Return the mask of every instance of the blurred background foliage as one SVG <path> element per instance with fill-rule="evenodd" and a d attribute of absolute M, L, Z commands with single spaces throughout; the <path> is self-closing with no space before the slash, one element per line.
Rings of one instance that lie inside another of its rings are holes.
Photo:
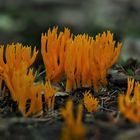
<path fill-rule="evenodd" d="M 93 36 L 100 32 L 111 30 L 114 34 L 115 40 L 123 42 L 123 48 L 122 52 L 121 59 L 125 59 L 131 56 L 137 59 L 140 58 L 140 0 L 27 0 L 29 1 L 21 0 L 0 0 L 0 44 L 5 44 L 20 42 L 26 45 L 37 46 L 35 47 L 40 48 L 40 43 L 41 33 L 47 32 L 48 28 L 58 25 L 61 31 L 64 27 L 69 27 L 74 34 L 81 33 L 87 33 Z M 36 61 L 40 62 L 40 58 Z"/>

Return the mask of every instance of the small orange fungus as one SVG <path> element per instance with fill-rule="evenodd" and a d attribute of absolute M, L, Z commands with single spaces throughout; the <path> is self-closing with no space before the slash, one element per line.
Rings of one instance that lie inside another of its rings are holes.
<path fill-rule="evenodd" d="M 61 109 L 61 114 L 64 119 L 65 123 L 65 126 L 63 130 L 62 140 L 80 140 L 78 139 L 82 140 L 84 139 L 86 132 L 85 128 L 82 123 L 82 112 L 83 108 L 82 104 L 79 104 L 78 107 L 77 111 L 77 115 L 76 119 L 74 116 L 73 109 L 73 102 L 70 100 L 68 100 L 66 104 L 66 107 L 63 109 Z"/>
<path fill-rule="evenodd" d="M 91 95 L 90 91 L 86 92 L 84 94 L 84 103 L 85 107 L 88 111 L 89 112 L 95 112 L 97 110 L 99 101 Z"/>
<path fill-rule="evenodd" d="M 128 86 L 126 94 L 123 94 L 119 95 L 118 102 L 118 106 L 120 111 L 126 118 L 135 123 L 139 123 L 140 121 L 140 84 L 139 82 L 135 82 L 135 88 L 134 85 L 134 79 L 130 78 L 128 78 Z M 133 93 L 132 91 L 134 91 L 134 95 Z"/>

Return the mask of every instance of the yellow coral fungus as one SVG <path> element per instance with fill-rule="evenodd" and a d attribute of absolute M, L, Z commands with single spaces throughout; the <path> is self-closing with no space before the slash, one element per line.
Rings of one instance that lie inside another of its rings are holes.
<path fill-rule="evenodd" d="M 29 68 L 33 63 L 34 62 L 37 55 L 38 51 L 37 52 L 35 47 L 32 54 L 31 47 L 26 46 L 28 47 L 21 45 L 23 44 L 16 43 L 18 44 L 7 45 L 6 47 L 5 54 L 4 56 L 4 46 L 1 46 L 0 49 L 0 59 L 1 57 L 0 64 L 0 74 L 5 81 L 7 86 L 11 92 L 11 95 L 14 101 L 17 101 L 16 96 L 12 90 L 13 90 L 11 86 L 13 86 L 11 81 L 14 76 L 13 75 L 16 70 L 20 70 L 23 65 L 25 66 L 23 67 Z M 5 55 L 5 60 L 6 59 L 4 63 L 4 57 Z"/>
<path fill-rule="evenodd" d="M 41 50 L 43 58 L 44 63 L 46 68 L 46 79 L 49 80 L 59 80 L 61 76 L 63 73 L 65 74 L 67 79 L 66 86 L 66 91 L 70 91 L 72 88 L 83 86 L 94 86 L 95 91 L 99 91 L 99 90 L 102 86 L 106 86 L 107 82 L 106 76 L 109 69 L 116 61 L 119 55 L 121 47 L 121 45 L 119 42 L 116 47 L 115 45 L 115 41 L 113 39 L 113 35 L 109 31 L 106 33 L 104 32 L 101 36 L 100 34 L 96 36 L 95 40 L 91 37 L 85 34 L 72 37 L 69 30 L 65 28 L 64 32 L 60 32 L 58 36 L 57 33 L 58 28 L 53 28 L 52 32 L 49 30 L 47 36 L 46 34 L 42 34 L 41 43 Z"/>
<path fill-rule="evenodd" d="M 57 33 L 58 28 L 56 26 L 56 28 L 54 27 L 52 31 L 49 28 L 47 35 L 46 34 L 42 34 L 41 41 L 41 51 L 43 59 L 46 69 L 46 79 L 49 80 L 60 80 L 62 73 L 63 75 L 64 69 L 64 57 L 65 49 L 67 41 L 70 37 L 70 31 L 66 28 L 65 27 L 64 32 L 60 32 L 58 36 Z"/>
<path fill-rule="evenodd" d="M 7 45 L 7 46 L 4 53 L 4 46 L 0 46 L 0 79 L 5 81 L 6 84 L 10 91 L 11 96 L 13 100 L 17 102 L 18 106 L 19 109 L 24 116 L 28 116 L 36 114 L 39 114 L 43 112 L 43 108 L 42 103 L 43 105 L 42 96 L 42 92 L 44 89 L 45 105 L 47 104 L 48 109 L 53 109 L 54 107 L 54 102 L 55 98 L 54 93 L 55 95 L 55 90 L 52 88 L 50 83 L 46 81 L 45 85 L 41 84 L 34 84 L 35 76 L 32 69 L 28 69 L 33 63 L 34 62 L 38 52 L 35 47 L 32 53 L 31 47 L 26 46 L 28 47 L 21 45 L 23 44 L 16 43 L 18 44 Z M 64 37 L 61 42 L 64 43 L 63 41 Z M 4 62 L 4 58 L 5 56 L 5 60 Z"/>
<path fill-rule="evenodd" d="M 68 41 L 66 49 L 65 59 L 64 68 L 66 75 L 67 79 L 66 84 L 66 91 L 70 91 L 74 86 L 75 88 L 75 75 L 76 65 L 76 61 L 77 57 L 76 57 L 75 53 L 77 53 L 77 48 L 76 50 L 75 45 L 72 40 L 72 39 Z"/>
<path fill-rule="evenodd" d="M 65 126 L 63 130 L 62 140 L 77 140 L 81 139 L 80 140 L 84 139 L 86 132 L 85 128 L 82 123 L 82 114 L 83 106 L 80 104 L 78 105 L 77 116 L 75 119 L 73 112 L 73 103 L 71 100 L 67 101 L 66 106 L 66 108 L 65 109 L 61 109 L 61 114 L 65 121 Z"/>
<path fill-rule="evenodd" d="M 11 78 L 14 70 L 20 68 L 23 63 L 25 63 L 25 66 L 28 68 L 35 60 L 36 56 L 38 52 L 37 53 L 36 48 L 34 48 L 33 55 L 31 55 L 32 51 L 31 53 L 31 47 L 25 47 L 21 44 L 17 43 L 18 44 L 7 45 L 5 52 L 5 56 L 6 62 L 4 62 L 4 54 L 3 47 L 4 46 L 0 47 L 0 52 L 1 60 L 0 65 L 2 69 L 3 67 L 3 72 L 6 74 L 9 79 Z"/>
<path fill-rule="evenodd" d="M 105 86 L 107 84 L 107 80 L 106 79 L 107 73 L 109 69 L 116 61 L 120 53 L 121 47 L 122 46 L 119 42 L 116 47 L 115 45 L 115 41 L 113 41 L 113 33 L 112 35 L 109 31 L 106 33 L 104 32 L 101 36 L 100 34 L 96 36 L 96 38 L 93 43 L 93 47 L 91 47 L 90 56 L 90 70 L 91 70 L 90 74 L 94 83 L 94 87 L 97 92 L 99 90 L 101 86 Z"/>
<path fill-rule="evenodd" d="M 56 91 L 51 85 L 50 81 L 49 81 L 47 82 L 46 82 L 44 86 L 42 87 L 44 87 L 44 91 L 45 103 L 47 106 L 48 110 L 53 110 L 54 109 L 55 95 Z"/>
<path fill-rule="evenodd" d="M 17 44 L 8 45 L 7 44 L 5 53 L 6 61 L 6 66 L 7 64 L 10 71 L 10 68 L 13 69 L 13 67 L 19 68 L 22 62 L 23 62 L 28 66 L 26 67 L 30 67 L 32 65 L 36 58 L 38 51 L 37 52 L 35 47 L 32 54 L 31 45 L 30 47 L 26 46 L 28 47 L 22 45 L 22 44 L 17 43 Z"/>
<path fill-rule="evenodd" d="M 32 65 L 35 60 L 35 59 L 37 55 L 38 51 L 37 52 L 35 47 L 32 54 L 31 47 L 27 47 L 22 45 L 23 44 L 16 43 L 18 44 L 7 45 L 5 51 L 5 56 L 4 53 L 4 46 L 1 46 L 0 49 L 0 68 L 1 66 L 0 74 L 4 79 L 9 89 L 10 87 L 9 83 L 12 77 L 13 77 L 13 73 L 15 70 L 16 69 L 20 69 L 20 67 L 24 64 L 22 63 L 26 64 L 24 66 L 28 68 Z M 12 96 L 15 101 L 15 98 L 13 94 Z M 5 61 L 4 63 L 4 56 L 6 60 Z"/>
<path fill-rule="evenodd" d="M 72 42 L 72 40 L 67 43 L 66 51 L 65 64 L 65 71 L 67 78 L 66 90 L 68 91 L 74 87 L 75 87 L 75 81 L 77 85 L 78 86 L 85 86 L 89 83 L 87 82 L 89 79 L 89 70 L 90 66 L 89 65 L 89 48 L 91 47 L 91 43 L 90 38 L 86 35 L 77 35 Z M 69 84 L 70 86 L 67 85 Z M 71 81 L 71 85 L 70 83 Z"/>
<path fill-rule="evenodd" d="M 14 95 L 14 102 L 15 100 L 18 104 L 18 107 L 21 112 L 24 116 L 27 116 L 32 115 L 41 111 L 42 111 L 42 102 L 39 101 L 42 101 L 41 94 L 41 86 L 37 85 L 34 85 L 35 74 L 34 76 L 31 68 L 28 72 L 28 70 L 25 65 L 24 63 L 21 68 L 20 66 L 20 69 L 15 69 L 13 72 L 13 74 L 9 82 L 9 84 L 10 88 L 9 88 L 11 95 Z M 27 111 L 26 105 L 28 100 L 29 101 L 30 101 L 29 109 Z"/>
<path fill-rule="evenodd" d="M 94 87 L 95 91 L 98 91 L 101 87 L 106 85 L 107 83 L 106 77 L 109 69 L 116 61 L 120 52 L 121 46 L 119 42 L 115 48 L 115 43 L 113 40 L 113 36 L 114 35 L 109 32 L 108 31 L 106 35 L 105 31 L 100 37 L 100 33 L 95 40 L 87 35 L 78 35 L 76 36 L 68 42 L 66 47 L 65 64 L 65 71 L 67 78 L 66 90 L 68 91 L 74 87 L 75 87 L 75 81 L 78 87 L 79 86 L 92 86 L 92 82 Z"/>
<path fill-rule="evenodd" d="M 101 36 L 97 35 L 95 40 L 87 35 L 77 35 L 73 40 L 68 42 L 67 45 L 66 49 L 65 68 L 65 72 L 67 76 L 67 79 L 66 90 L 70 90 L 74 85 L 75 87 L 75 80 L 78 86 L 81 86 L 79 85 L 86 86 L 92 86 L 92 82 L 94 86 L 94 88 L 97 92 L 101 87 L 106 85 L 107 83 L 106 77 L 109 69 L 116 61 L 120 52 L 121 46 L 120 42 L 117 45 L 117 47 L 115 47 L 115 43 L 113 40 L 113 36 L 114 35 L 109 32 L 108 31 L 106 35 L 105 31 Z"/>
<path fill-rule="evenodd" d="M 85 107 L 88 111 L 89 112 L 95 112 L 97 109 L 99 101 L 90 94 L 90 91 L 86 92 L 84 94 L 84 103 Z"/>
<path fill-rule="evenodd" d="M 43 89 L 44 91 L 45 101 L 43 102 L 48 105 L 48 109 L 53 109 L 54 105 L 54 101 L 55 97 L 54 95 L 55 91 L 51 86 L 50 82 L 46 82 L 45 86 L 41 83 L 37 84 L 34 83 L 35 77 L 37 75 L 33 75 L 33 69 L 29 69 L 29 71 L 24 63 L 23 64 L 19 69 L 14 69 L 11 79 L 8 82 L 8 87 L 13 98 L 14 96 L 14 101 L 16 101 L 18 105 L 18 107 L 22 114 L 27 117 L 27 116 L 36 115 L 41 115 L 43 112 L 43 108 L 42 93 Z"/>
<path fill-rule="evenodd" d="M 128 86 L 127 90 L 126 95 L 123 94 L 119 95 L 118 102 L 118 106 L 121 113 L 128 119 L 133 122 L 138 123 L 140 122 L 140 109 L 139 111 L 140 105 L 140 84 L 139 82 L 135 82 L 135 88 L 134 85 L 134 79 L 130 78 L 128 78 Z M 134 94 L 132 94 L 133 88 L 134 90 Z"/>
<path fill-rule="evenodd" d="M 4 48 L 2 45 L 0 48 L 0 59 L 1 57 L 0 64 L 0 74 L 2 78 L 5 82 L 10 91 L 10 93 L 12 97 L 12 99 L 18 103 L 18 107 L 21 112 L 24 116 L 28 116 L 32 114 L 42 110 L 42 106 L 40 101 L 42 100 L 40 92 L 41 88 L 41 86 L 34 86 L 34 82 L 35 76 L 33 76 L 31 68 L 28 72 L 28 69 L 33 63 L 34 62 L 38 52 L 35 47 L 32 54 L 32 52 L 31 47 L 26 47 L 21 44 L 17 43 L 18 44 L 7 45 L 6 49 L 5 50 L 5 56 L 4 53 Z M 26 105 L 28 100 L 31 100 L 30 107 L 27 111 L 26 109 Z M 4 62 L 4 55 L 6 60 Z"/>

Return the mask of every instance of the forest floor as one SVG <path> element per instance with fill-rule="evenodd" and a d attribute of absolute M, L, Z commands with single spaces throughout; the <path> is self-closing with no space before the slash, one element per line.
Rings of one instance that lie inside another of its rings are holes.
<path fill-rule="evenodd" d="M 59 110 L 62 106 L 65 106 L 65 103 L 68 98 L 72 98 L 76 107 L 82 98 L 83 94 L 80 94 L 87 90 L 90 90 L 94 97 L 98 98 L 100 106 L 97 111 L 93 113 L 89 113 L 84 109 L 83 123 L 86 129 L 86 136 L 85 140 L 100 140 L 104 139 L 111 140 L 109 139 L 118 140 L 139 140 L 140 134 L 140 124 L 135 124 L 126 119 L 118 110 L 118 95 L 126 91 L 127 87 L 127 77 L 130 76 L 134 77 L 135 80 L 140 81 L 140 65 L 136 60 L 130 59 L 123 65 L 117 65 L 112 68 L 109 73 L 108 78 L 108 87 L 102 90 L 98 94 L 93 92 L 95 90 L 88 88 L 80 88 L 72 91 L 68 94 L 64 92 L 63 87 L 61 92 L 58 93 L 55 99 L 55 107 L 53 111 L 44 113 L 43 117 L 37 118 L 24 118 L 18 111 L 14 104 L 11 100 L 9 96 L 7 96 L 3 99 L 0 98 L 0 140 L 8 140 L 12 139 L 17 140 L 57 140 L 61 139 L 62 131 L 64 125 L 64 121 L 60 115 Z"/>

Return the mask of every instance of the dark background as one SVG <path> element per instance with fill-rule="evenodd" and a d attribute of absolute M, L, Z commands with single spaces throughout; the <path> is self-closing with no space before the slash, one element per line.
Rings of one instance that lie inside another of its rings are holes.
<path fill-rule="evenodd" d="M 136 52 L 132 55 L 139 59 L 140 55 L 140 0 L 0 0 L 0 44 L 5 44 L 20 42 L 26 45 L 37 46 L 35 47 L 40 48 L 40 40 L 42 32 L 47 32 L 48 28 L 58 25 L 61 31 L 64 27 L 69 27 L 74 34 L 81 33 L 87 33 L 93 36 L 100 32 L 111 30 L 114 34 L 115 40 L 123 42 L 123 49 L 126 50 L 121 52 L 126 52 L 122 55 L 122 59 L 125 59 L 129 53 L 128 48 L 130 49 L 130 55 L 131 57 L 132 50 Z M 132 49 L 136 47 L 136 50 Z"/>

